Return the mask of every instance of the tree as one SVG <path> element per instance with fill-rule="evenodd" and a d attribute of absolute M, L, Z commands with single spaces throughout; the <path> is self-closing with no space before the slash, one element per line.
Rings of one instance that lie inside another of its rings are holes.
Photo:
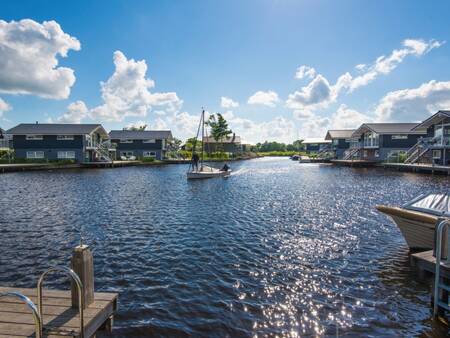
<path fill-rule="evenodd" d="M 194 137 L 186 140 L 185 145 L 185 150 L 191 150 L 195 147 L 198 152 L 199 147 L 200 149 L 201 147 L 201 141 Z"/>
<path fill-rule="evenodd" d="M 233 133 L 231 129 L 229 129 L 228 123 L 224 117 L 219 113 L 210 116 L 208 121 L 207 124 L 211 129 L 211 135 L 216 142 L 216 143 L 221 142 L 225 139 L 231 134 Z"/>
<path fill-rule="evenodd" d="M 132 126 L 124 128 L 124 130 L 135 131 L 142 131 L 146 130 L 147 126 L 147 124 L 143 124 L 145 125 L 136 126 Z"/>

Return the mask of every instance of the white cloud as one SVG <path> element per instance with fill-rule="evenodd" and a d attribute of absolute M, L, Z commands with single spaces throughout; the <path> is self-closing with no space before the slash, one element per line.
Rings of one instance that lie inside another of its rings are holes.
<path fill-rule="evenodd" d="M 257 91 L 256 93 L 251 96 L 248 100 L 248 104 L 265 105 L 265 106 L 274 107 L 279 100 L 278 94 L 276 92 L 272 91 L 265 91 L 267 92 L 261 91 Z"/>
<path fill-rule="evenodd" d="M 301 109 L 303 110 L 295 110 L 293 113 L 294 117 L 300 120 L 303 119 L 308 119 L 314 116 L 314 114 L 311 110 L 305 109 Z"/>
<path fill-rule="evenodd" d="M 221 107 L 224 108 L 228 109 L 235 108 L 239 106 L 239 103 L 235 101 L 234 102 L 231 98 L 225 97 L 221 97 Z"/>
<path fill-rule="evenodd" d="M 295 76 L 295 78 L 299 79 L 308 78 L 312 79 L 313 78 L 316 76 L 316 71 L 314 68 L 304 65 L 303 65 L 298 68 L 297 69 Z"/>
<path fill-rule="evenodd" d="M 0 99 L 0 118 L 3 114 L 3 113 L 12 109 L 12 107 L 6 102 L 1 98 Z"/>
<path fill-rule="evenodd" d="M 177 112 L 181 107 L 183 101 L 179 99 L 175 92 L 159 93 L 152 93 L 148 90 L 154 87 L 153 80 L 146 78 L 147 66 L 145 60 L 137 61 L 133 59 L 127 59 L 125 55 L 117 50 L 114 54 L 114 60 L 115 70 L 112 76 L 105 82 L 101 82 L 101 88 L 103 104 L 92 109 L 90 113 L 91 117 L 102 121 L 121 121 L 125 118 L 130 116 L 141 117 L 146 117 L 149 111 L 154 107 L 163 107 L 170 112 Z"/>
<path fill-rule="evenodd" d="M 418 56 L 424 55 L 433 49 L 442 46 L 443 42 L 432 40 L 427 41 L 421 40 L 407 39 L 402 42 L 403 48 L 393 50 L 390 55 L 378 57 L 371 65 L 360 64 L 355 67 L 360 74 L 354 78 L 348 71 L 341 75 L 333 86 L 321 73 L 316 75 L 309 84 L 289 95 L 286 104 L 287 107 L 296 110 L 324 108 L 336 101 L 341 93 L 345 92 L 350 93 L 359 88 L 367 85 L 381 75 L 389 74 L 392 71 L 409 55 Z M 305 68 L 300 70 L 301 66 L 297 71 L 298 76 L 306 76 Z M 314 72 L 310 74 L 317 74 Z"/>
<path fill-rule="evenodd" d="M 70 104 L 67 108 L 67 112 L 66 112 L 56 120 L 59 122 L 62 123 L 81 123 L 88 115 L 89 111 L 84 102 L 79 100 Z"/>
<path fill-rule="evenodd" d="M 353 109 L 348 108 L 345 104 L 341 104 L 335 113 L 331 115 L 330 124 L 330 129 L 355 129 L 361 125 L 361 124 L 366 123 L 372 122 L 373 118 L 365 114 L 359 112 Z"/>
<path fill-rule="evenodd" d="M 70 50 L 80 51 L 80 42 L 75 38 L 64 32 L 56 21 L 45 21 L 41 24 L 29 19 L 7 22 L 0 19 L 0 92 L 12 94 L 29 94 L 52 99 L 64 99 L 69 97 L 71 88 L 76 79 L 72 69 L 65 67 L 58 67 L 58 56 L 65 58 Z"/>
<path fill-rule="evenodd" d="M 400 121 L 404 122 L 421 121 L 427 117 L 426 113 L 432 114 L 441 109 L 450 109 L 450 81 L 444 82 L 440 82 L 433 80 L 416 88 L 406 89 L 390 92 L 381 99 L 375 110 L 377 120 L 384 121 Z"/>

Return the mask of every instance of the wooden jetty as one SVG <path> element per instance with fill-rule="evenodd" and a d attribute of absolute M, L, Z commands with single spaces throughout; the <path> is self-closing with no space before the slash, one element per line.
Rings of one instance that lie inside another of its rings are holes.
<path fill-rule="evenodd" d="M 335 160 L 331 160 L 330 162 L 336 165 L 348 166 L 353 167 L 368 167 L 375 166 L 379 163 L 377 161 L 361 160 L 357 159 L 353 160 L 345 160 L 333 159 Z"/>
<path fill-rule="evenodd" d="M 401 171 L 405 171 L 423 173 L 431 173 L 433 174 L 438 173 L 443 174 L 450 175 L 450 166 L 446 166 L 427 164 L 415 164 L 395 163 L 384 163 L 383 166 L 386 169 L 391 169 Z"/>
<path fill-rule="evenodd" d="M 44 288 L 43 297 L 43 337 L 55 338 L 80 337 L 80 319 L 78 309 L 72 307 L 72 297 L 70 291 L 48 290 Z M 27 306 L 15 298 L 5 297 L 0 299 L 0 338 L 5 338 L 34 337 L 35 327 L 32 315 Z M 106 293 L 96 292 L 94 295 L 94 302 L 87 306 L 84 312 L 84 325 L 85 337 L 93 337 L 97 331 L 104 330 L 107 332 L 111 332 L 113 321 L 113 316 L 117 309 L 117 303 L 118 295 L 115 293 Z M 37 290 L 33 289 L 6 287 L 0 287 L 0 293 L 4 292 L 17 291 L 28 297 L 33 303 L 37 304 Z"/>
<path fill-rule="evenodd" d="M 410 256 L 410 261 L 412 266 L 416 269 L 419 274 L 420 279 L 426 279 L 426 277 L 432 276 L 435 274 L 436 264 L 436 259 L 433 255 L 433 250 L 426 251 L 413 253 Z M 450 279 L 450 263 L 441 262 L 441 277 Z"/>

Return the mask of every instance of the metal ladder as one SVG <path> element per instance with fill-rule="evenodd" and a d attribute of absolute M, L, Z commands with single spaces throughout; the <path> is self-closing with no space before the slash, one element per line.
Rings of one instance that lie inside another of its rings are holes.
<path fill-rule="evenodd" d="M 42 318 L 38 310 L 33 302 L 27 297 L 21 293 L 16 291 L 12 291 L 10 292 L 6 292 L 0 293 L 0 298 L 5 297 L 14 297 L 19 299 L 24 302 L 27 306 L 32 312 L 33 317 L 35 325 L 35 334 L 36 338 L 41 338 L 42 336 L 42 329 L 43 323 Z"/>
<path fill-rule="evenodd" d="M 43 294 L 43 283 L 46 276 L 50 273 L 57 272 L 64 273 L 69 276 L 76 285 L 77 289 L 78 297 L 78 307 L 80 319 L 80 338 L 84 338 L 84 287 L 79 277 L 72 269 L 64 267 L 52 267 L 43 272 L 38 281 L 37 287 L 38 309 L 39 315 L 41 319 L 41 323 L 43 323 L 43 300 L 42 302 Z M 42 330 L 42 324 L 41 327 Z"/>
<path fill-rule="evenodd" d="M 433 316 L 438 317 L 439 307 L 446 311 L 450 311 L 450 286 L 441 281 L 440 274 L 441 261 L 442 249 L 442 240 L 443 232 L 444 228 L 447 228 L 447 254 L 446 263 L 450 263 L 450 220 L 441 220 L 437 226 L 436 235 L 436 262 L 435 271 L 434 292 Z M 444 291 L 449 292 L 446 302 L 442 301 L 440 295 L 440 291 Z"/>

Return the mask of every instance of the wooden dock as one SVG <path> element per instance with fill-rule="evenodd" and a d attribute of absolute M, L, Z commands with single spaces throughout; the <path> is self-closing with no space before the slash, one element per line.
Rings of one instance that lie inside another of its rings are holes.
<path fill-rule="evenodd" d="M 369 167 L 377 165 L 378 163 L 377 161 L 361 160 L 358 159 L 354 160 L 342 160 L 334 159 L 336 160 L 331 160 L 331 163 L 338 165 L 354 167 Z"/>
<path fill-rule="evenodd" d="M 430 276 L 435 274 L 436 263 L 436 259 L 433 255 L 433 250 L 430 250 L 411 254 L 410 258 L 412 266 L 416 268 L 418 272 L 422 279 L 427 276 Z M 450 264 L 443 261 L 441 263 L 441 268 L 440 273 L 443 278 L 450 278 Z"/>
<path fill-rule="evenodd" d="M 56 338 L 79 337 L 80 333 L 79 314 L 77 308 L 72 308 L 72 299 L 70 291 L 49 290 L 45 289 L 43 293 L 43 337 Z M 30 309 L 16 298 L 5 297 L 0 299 L 0 338 L 35 337 L 35 327 L 32 315 Z M 117 309 L 118 294 L 114 293 L 106 293 L 96 292 L 94 295 L 94 302 L 87 307 L 84 311 L 84 327 L 85 337 L 93 337 L 98 330 L 110 331 L 112 327 L 113 316 Z M 6 287 L 0 287 L 0 292 L 6 292 L 17 291 L 28 297 L 33 303 L 37 304 L 37 290 L 33 289 Z"/>
<path fill-rule="evenodd" d="M 443 174 L 450 175 L 450 166 L 446 166 L 427 164 L 415 164 L 395 163 L 384 163 L 383 166 L 386 169 L 392 169 L 400 171 L 404 171 L 428 173 L 439 173 Z"/>

